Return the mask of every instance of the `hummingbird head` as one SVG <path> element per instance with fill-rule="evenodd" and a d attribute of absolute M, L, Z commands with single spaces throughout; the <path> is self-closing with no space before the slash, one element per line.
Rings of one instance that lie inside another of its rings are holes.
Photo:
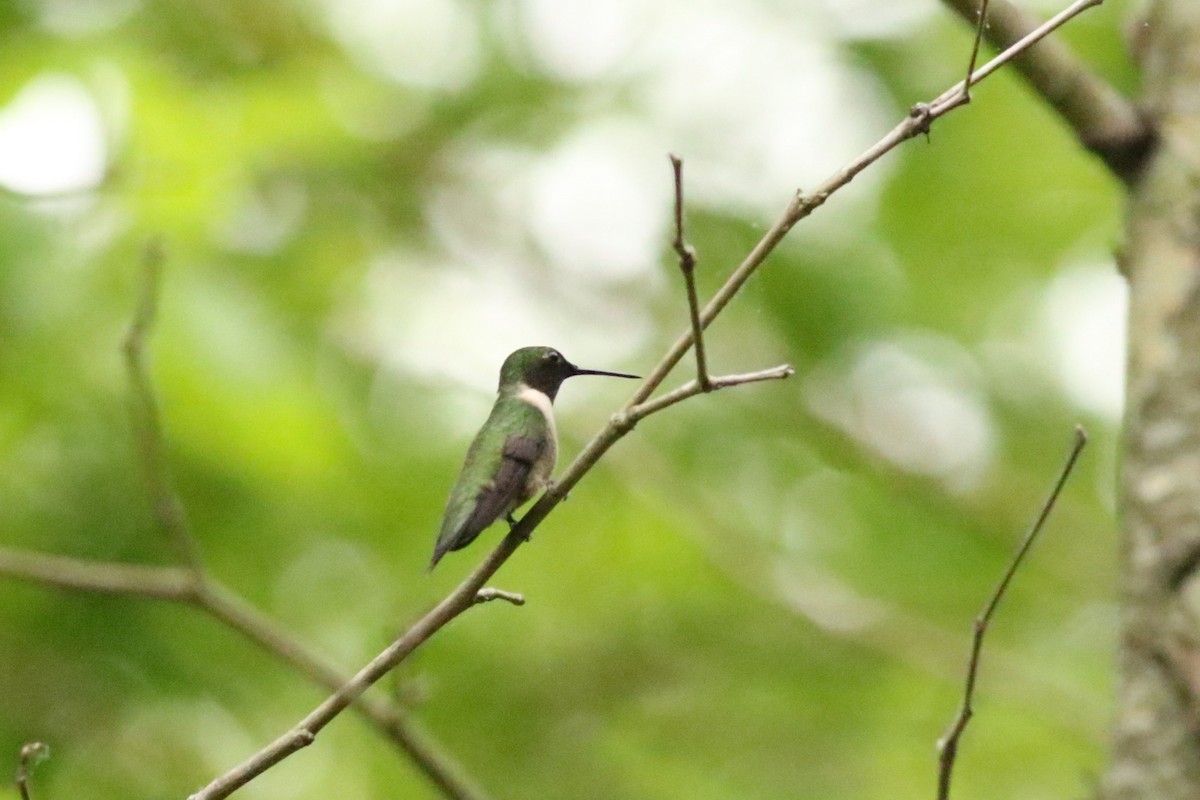
<path fill-rule="evenodd" d="M 501 369 L 500 380 L 500 390 L 515 389 L 522 384 L 545 394 L 553 401 L 562 382 L 568 378 L 578 375 L 600 375 L 636 379 L 640 376 L 622 373 L 582 369 L 569 362 L 559 351 L 551 347 L 535 346 L 518 349 L 507 357 Z"/>

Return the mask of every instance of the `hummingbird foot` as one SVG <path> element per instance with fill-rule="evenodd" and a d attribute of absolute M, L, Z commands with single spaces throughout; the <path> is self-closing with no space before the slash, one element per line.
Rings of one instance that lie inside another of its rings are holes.
<path fill-rule="evenodd" d="M 505 519 L 509 526 L 511 531 L 518 523 L 520 521 L 514 518 L 511 511 L 506 514 Z M 524 541 L 528 542 L 531 538 L 531 534 L 527 533 L 522 537 Z"/>

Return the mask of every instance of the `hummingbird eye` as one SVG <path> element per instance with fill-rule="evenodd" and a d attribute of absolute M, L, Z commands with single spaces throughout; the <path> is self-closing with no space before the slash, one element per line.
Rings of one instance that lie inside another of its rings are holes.
<path fill-rule="evenodd" d="M 560 363 L 563 359 L 560 353 L 556 351 L 552 351 L 547 354 L 545 358 L 547 362 L 553 364 Z"/>

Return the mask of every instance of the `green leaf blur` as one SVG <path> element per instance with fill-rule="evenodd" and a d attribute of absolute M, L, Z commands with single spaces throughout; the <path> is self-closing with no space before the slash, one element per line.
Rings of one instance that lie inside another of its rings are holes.
<path fill-rule="evenodd" d="M 211 573 L 350 673 L 456 584 L 500 537 L 501 525 L 425 574 L 443 504 L 471 435 L 486 415 L 502 358 L 519 345 L 552 344 L 582 366 L 644 373 L 688 322 L 670 241 L 670 150 L 682 156 L 702 300 L 719 285 L 800 186 L 810 188 L 963 73 L 970 32 L 936 3 L 899 3 L 878 17 L 853 1 L 556 4 L 551 0 L 260 1 L 30 0 L 0 9 L 0 546 L 137 564 L 172 565 L 173 552 L 152 521 L 134 449 L 120 344 L 136 303 L 142 245 L 157 236 L 167 253 L 160 313 L 148 347 L 173 481 Z M 1050 486 L 1078 421 L 1093 435 L 1081 466 L 1000 612 L 986 646 L 975 720 L 963 742 L 954 794 L 975 800 L 1080 796 L 1103 760 L 1115 621 L 1113 487 L 1121 362 L 1121 286 L 1110 261 L 1120 234 L 1121 188 L 1011 71 L 981 84 L 972 102 L 871 169 L 795 230 L 705 339 L 715 374 L 794 364 L 796 377 L 699 397 L 645 421 L 603 460 L 497 576 L 496 585 L 528 597 L 522 609 L 495 602 L 470 611 L 418 651 L 380 691 L 415 697 L 412 714 L 495 800 L 791 800 L 933 796 L 936 742 L 958 706 L 972 622 Z M 53 749 L 32 780 L 37 800 L 183 797 L 288 729 L 325 695 L 317 686 L 195 609 L 148 599 L 71 592 L 0 578 L 0 772 L 34 738 Z M 342 715 L 309 747 L 240 792 L 247 798 L 438 798 L 428 781 L 357 716 Z M 558 404 L 561 470 L 628 395 L 628 384 L 583 378 L 566 384 Z M 1118 87 L 1137 83 L 1116 34 L 1130 4 L 1111 1 L 1074 24 L 1066 38 Z M 687 359 L 666 386 L 690 378 Z"/>

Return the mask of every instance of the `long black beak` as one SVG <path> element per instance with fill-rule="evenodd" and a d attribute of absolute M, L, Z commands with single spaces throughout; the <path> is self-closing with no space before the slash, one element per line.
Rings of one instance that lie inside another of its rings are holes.
<path fill-rule="evenodd" d="M 585 375 L 607 376 L 631 379 L 640 379 L 641 376 L 631 374 L 587 369 L 581 369 L 576 367 L 573 372 L 572 376 Z"/>

